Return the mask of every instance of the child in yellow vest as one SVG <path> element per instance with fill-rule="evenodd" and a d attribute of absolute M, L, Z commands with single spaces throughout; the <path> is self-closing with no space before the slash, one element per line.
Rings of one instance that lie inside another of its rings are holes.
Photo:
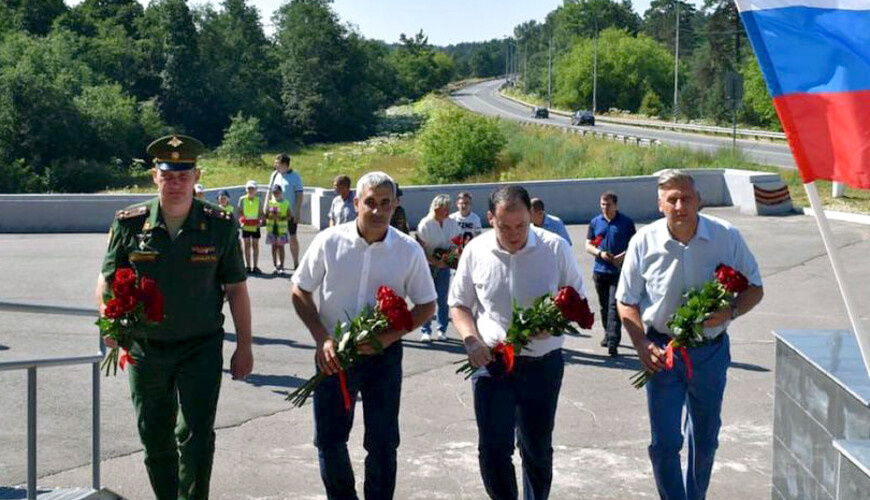
<path fill-rule="evenodd" d="M 282 188 L 278 183 L 273 186 L 273 196 L 268 204 L 266 213 L 267 229 L 267 244 L 272 245 L 272 256 L 275 269 L 274 274 L 284 274 L 285 250 L 284 246 L 288 243 L 289 239 L 287 222 L 289 219 L 290 210 L 289 201 L 283 198 L 283 192 Z"/>
<path fill-rule="evenodd" d="M 241 226 L 241 234 L 244 244 L 244 253 L 246 265 L 246 269 L 248 273 L 261 274 L 261 270 L 258 267 L 259 249 L 260 229 L 263 219 L 263 207 L 257 194 L 258 187 L 256 181 L 250 180 L 246 183 L 246 195 L 239 199 L 237 210 L 237 218 Z"/>
<path fill-rule="evenodd" d="M 229 192 L 226 190 L 221 190 L 218 195 L 217 199 L 219 207 L 224 211 L 231 214 L 236 213 L 230 202 Z"/>

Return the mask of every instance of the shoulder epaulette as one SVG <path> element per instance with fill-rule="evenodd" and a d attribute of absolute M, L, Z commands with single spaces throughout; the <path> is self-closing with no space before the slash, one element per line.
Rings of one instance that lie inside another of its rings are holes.
<path fill-rule="evenodd" d="M 124 220 L 142 216 L 148 215 L 149 209 L 147 205 L 141 205 L 118 210 L 115 215 L 115 218 L 119 220 Z"/>
<path fill-rule="evenodd" d="M 233 214 L 213 207 L 209 205 L 203 205 L 203 214 L 209 217 L 220 219 L 229 221 L 233 219 Z"/>

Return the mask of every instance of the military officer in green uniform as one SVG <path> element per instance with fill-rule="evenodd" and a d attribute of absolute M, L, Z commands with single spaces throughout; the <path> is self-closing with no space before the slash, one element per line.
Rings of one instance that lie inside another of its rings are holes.
<path fill-rule="evenodd" d="M 250 302 L 246 286 L 246 275 L 238 237 L 238 228 L 231 214 L 193 197 L 193 187 L 200 175 L 195 159 L 205 148 L 197 139 L 181 135 L 172 135 L 155 140 L 146 150 L 154 160 L 152 176 L 158 190 L 158 198 L 118 211 L 113 223 L 97 289 L 101 313 L 117 267 L 133 267 L 139 275 L 154 278 L 165 299 L 165 317 L 156 330 L 134 340 L 129 350 L 135 364 L 128 367 L 132 399 L 137 415 L 138 428 L 145 451 L 145 463 L 153 490 L 159 500 L 207 500 L 215 445 L 214 423 L 222 372 L 223 302 L 226 295 L 235 326 L 237 346 L 229 364 L 233 379 L 244 379 L 253 369 Z"/>

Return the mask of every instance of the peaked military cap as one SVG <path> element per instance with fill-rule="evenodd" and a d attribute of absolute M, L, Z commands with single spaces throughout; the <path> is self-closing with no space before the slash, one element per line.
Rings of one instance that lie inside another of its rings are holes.
<path fill-rule="evenodd" d="M 205 147 L 202 142 L 192 137 L 179 134 L 174 134 L 159 138 L 152 142 L 147 148 L 147 154 L 153 158 L 153 163 L 159 170 L 170 171 L 179 171 L 188 170 L 194 168 L 197 160 L 197 157 L 205 151 Z"/>

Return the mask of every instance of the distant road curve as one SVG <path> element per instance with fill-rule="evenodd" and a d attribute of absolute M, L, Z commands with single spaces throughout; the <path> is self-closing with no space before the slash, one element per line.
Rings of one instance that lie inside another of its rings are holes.
<path fill-rule="evenodd" d="M 500 96 L 498 90 L 505 80 L 491 80 L 468 86 L 453 93 L 450 98 L 461 106 L 475 113 L 505 118 L 526 123 L 545 123 L 571 129 L 588 128 L 571 126 L 569 118 L 551 114 L 550 119 L 531 119 L 529 108 Z M 733 141 L 728 138 L 673 131 L 657 130 L 629 125 L 599 124 L 594 127 L 595 131 L 634 136 L 647 139 L 654 139 L 669 145 L 686 147 L 693 150 L 713 152 L 731 147 Z M 747 156 L 757 163 L 793 169 L 796 168 L 791 152 L 786 144 L 739 139 L 737 145 Z"/>

